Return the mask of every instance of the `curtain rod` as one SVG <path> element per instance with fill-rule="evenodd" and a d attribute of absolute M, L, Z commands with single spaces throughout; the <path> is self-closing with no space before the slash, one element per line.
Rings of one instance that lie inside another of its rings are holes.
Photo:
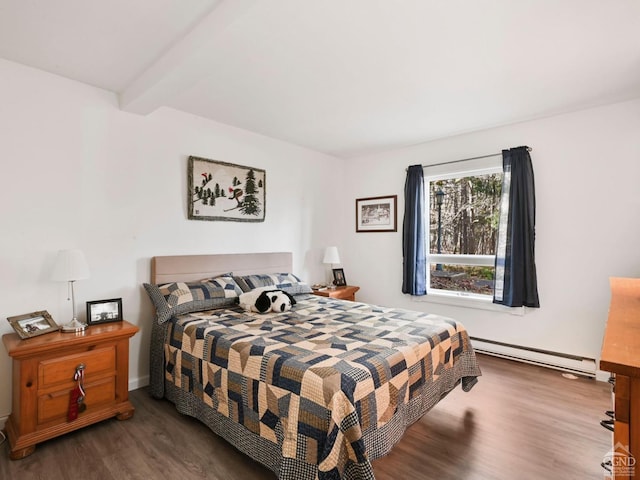
<path fill-rule="evenodd" d="M 444 165 L 457 163 L 474 160 L 478 159 L 489 158 L 495 156 L 501 156 L 502 152 L 498 153 L 481 156 L 473 157 L 462 159 L 444 162 L 434 164 L 424 165 L 421 166 L 425 167 L 431 167 Z M 527 151 L 531 152 L 532 148 L 531 147 L 527 147 Z"/>

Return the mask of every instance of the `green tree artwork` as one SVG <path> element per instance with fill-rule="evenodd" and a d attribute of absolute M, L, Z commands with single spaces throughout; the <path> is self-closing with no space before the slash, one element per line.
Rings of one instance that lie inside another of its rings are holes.
<path fill-rule="evenodd" d="M 188 164 L 188 218 L 198 220 L 215 220 L 249 222 L 263 222 L 265 217 L 265 190 L 266 172 L 261 169 L 197 157 L 189 157 Z"/>
<path fill-rule="evenodd" d="M 253 169 L 250 169 L 247 173 L 245 184 L 245 189 L 246 195 L 240 207 L 241 212 L 247 215 L 258 215 L 261 211 L 260 202 L 257 196 L 258 190 L 256 187 L 255 177 L 255 173 Z"/>

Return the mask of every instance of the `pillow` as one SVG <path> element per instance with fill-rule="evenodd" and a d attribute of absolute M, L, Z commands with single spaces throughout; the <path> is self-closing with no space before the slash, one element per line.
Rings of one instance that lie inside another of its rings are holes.
<path fill-rule="evenodd" d="M 268 286 L 274 286 L 278 289 L 282 290 L 292 295 L 307 293 L 312 293 L 312 289 L 303 281 L 293 274 L 289 273 L 275 273 L 271 274 L 262 274 L 239 276 L 232 277 L 244 292 L 248 292 L 256 288 Z"/>
<path fill-rule="evenodd" d="M 234 305 L 242 291 L 230 275 L 209 279 L 205 279 L 198 282 L 176 282 L 158 285 L 144 283 L 144 287 L 154 304 L 158 323 L 162 324 L 175 315 Z"/>

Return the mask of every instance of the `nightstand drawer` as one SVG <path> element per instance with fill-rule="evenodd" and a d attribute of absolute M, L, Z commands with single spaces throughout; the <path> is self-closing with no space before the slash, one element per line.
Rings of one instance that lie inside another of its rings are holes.
<path fill-rule="evenodd" d="M 65 389 L 43 395 L 38 397 L 38 424 L 41 425 L 48 422 L 61 420 L 65 421 L 68 413 L 70 395 L 71 389 Z M 84 389 L 86 394 L 85 403 L 87 407 L 85 413 L 91 413 L 98 407 L 115 402 L 115 375 L 98 381 L 90 384 L 86 384 Z M 79 417 L 82 417 L 83 413 L 79 413 Z"/>
<path fill-rule="evenodd" d="M 64 384 L 75 384 L 74 377 L 77 368 L 80 364 L 84 364 L 85 368 L 85 382 L 89 382 L 95 377 L 115 375 L 116 369 L 116 350 L 114 346 L 92 350 L 40 362 L 38 370 L 39 390 L 42 391 Z"/>

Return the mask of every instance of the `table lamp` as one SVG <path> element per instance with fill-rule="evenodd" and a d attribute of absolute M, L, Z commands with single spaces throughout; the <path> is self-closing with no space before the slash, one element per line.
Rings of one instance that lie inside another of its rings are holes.
<path fill-rule="evenodd" d="M 66 332 L 80 332 L 86 330 L 87 324 L 78 321 L 76 314 L 76 308 L 74 290 L 74 285 L 75 281 L 89 278 L 89 269 L 82 251 L 77 249 L 70 250 L 59 250 L 51 277 L 55 281 L 68 281 L 68 300 L 71 300 L 73 316 L 72 320 L 61 327 L 61 331 Z"/>
<path fill-rule="evenodd" d="M 337 247 L 335 246 L 330 246 L 325 249 L 323 261 L 324 264 L 331 264 L 330 271 L 328 277 L 329 278 L 328 285 L 329 287 L 333 287 L 333 281 L 332 270 L 334 264 L 340 264 L 340 259 Z"/>

